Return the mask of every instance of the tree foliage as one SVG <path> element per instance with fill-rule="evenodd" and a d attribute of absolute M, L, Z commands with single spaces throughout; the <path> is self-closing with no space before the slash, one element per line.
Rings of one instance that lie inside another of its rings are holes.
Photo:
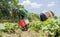
<path fill-rule="evenodd" d="M 0 18 L 2 16 L 6 18 L 7 17 L 10 15 L 10 11 L 15 7 L 17 7 L 18 0 L 0 0 L 0 15 L 1 13 Z"/>
<path fill-rule="evenodd" d="M 18 5 L 18 2 L 19 2 L 18 0 L 0 0 L 0 19 L 13 19 L 13 20 L 20 18 L 23 16 L 26 18 L 27 17 L 27 10 L 26 9 L 25 10 L 23 5 Z M 23 15 L 22 14 L 23 14 Z M 22 15 L 22 16 L 21 15 Z"/>
<path fill-rule="evenodd" d="M 38 21 L 40 17 L 39 18 L 39 14 L 31 13 L 29 15 L 29 20 L 32 21 Z"/>

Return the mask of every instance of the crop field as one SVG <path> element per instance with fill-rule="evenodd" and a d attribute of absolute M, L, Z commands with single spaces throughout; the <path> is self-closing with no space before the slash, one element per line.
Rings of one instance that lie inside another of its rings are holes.
<path fill-rule="evenodd" d="M 37 21 L 29 22 L 28 26 L 28 30 L 26 31 L 22 31 L 19 26 L 18 23 L 10 23 L 8 22 L 0 23 L 0 37 L 38 37 L 36 36 L 41 37 L 49 37 L 50 34 L 50 37 L 54 37 L 57 33 L 60 37 L 60 19 L 47 19 L 47 20 L 43 22 L 39 21 Z"/>
<path fill-rule="evenodd" d="M 59 11 L 60 11 L 60 1 L 59 0 L 37 0 L 36 2 L 35 0 L 0 0 L 0 37 L 60 37 L 60 17 L 59 16 L 60 16 Z M 25 26 L 28 26 L 26 31 L 23 31 L 22 29 L 25 28 Z M 23 28 L 21 28 L 22 26 L 20 25 L 24 23 L 25 26 Z M 22 23 L 20 22 L 22 20 L 23 21 Z M 47 11 L 47 13 L 45 13 Z M 53 6 L 53 7 L 52 7 Z M 44 20 L 44 21 L 43 20 Z M 20 23 L 21 23 L 21 24 Z"/>

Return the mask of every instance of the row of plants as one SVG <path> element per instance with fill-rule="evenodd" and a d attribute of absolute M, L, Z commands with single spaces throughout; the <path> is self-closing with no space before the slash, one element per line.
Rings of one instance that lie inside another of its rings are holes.
<path fill-rule="evenodd" d="M 60 19 L 53 19 L 55 18 L 51 19 L 50 18 L 45 21 L 44 22 L 40 21 L 35 21 L 29 22 L 28 26 L 28 28 L 29 26 L 28 31 L 32 31 L 32 30 L 36 31 L 40 33 L 40 35 L 44 36 L 45 33 L 48 33 L 51 37 L 56 35 L 56 34 L 60 35 Z M 10 23 L 6 22 L 8 23 L 0 23 L 0 31 L 3 31 L 9 33 L 13 33 L 18 29 L 19 29 L 18 23 Z"/>
<path fill-rule="evenodd" d="M 48 19 L 47 20 L 43 22 L 39 21 L 34 21 L 29 23 L 29 27 L 28 31 L 34 30 L 38 32 L 42 35 L 44 36 L 46 32 L 47 33 L 48 33 L 50 37 L 56 36 L 56 35 L 60 35 L 60 19 L 53 19 L 55 18 L 51 19 L 50 18 Z M 57 37 L 58 37 L 59 36 L 57 36 Z"/>
<path fill-rule="evenodd" d="M 14 33 L 19 27 L 17 23 L 10 23 L 6 22 L 8 23 L 0 23 L 0 31 L 1 31 L 9 33 Z"/>

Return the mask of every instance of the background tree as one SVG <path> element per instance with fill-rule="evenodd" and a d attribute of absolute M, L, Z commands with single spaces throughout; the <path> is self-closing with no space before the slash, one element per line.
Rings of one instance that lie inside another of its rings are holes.
<path fill-rule="evenodd" d="M 39 18 L 39 14 L 31 13 L 29 13 L 29 20 L 32 21 L 38 21 L 40 17 Z"/>
<path fill-rule="evenodd" d="M 25 10 L 23 5 L 19 5 L 18 2 L 18 0 L 0 0 L 0 19 L 3 19 L 8 20 L 9 19 L 14 20 L 18 20 L 18 18 L 21 19 L 22 17 L 23 15 L 25 19 L 26 18 L 27 18 L 28 11 L 26 9 Z"/>
<path fill-rule="evenodd" d="M 4 20 L 6 18 L 7 19 L 10 15 L 10 11 L 14 8 L 12 7 L 17 7 L 18 0 L 0 0 L 0 11 L 1 9 L 0 13 L 2 13 L 2 15 L 0 15 L 1 16 L 3 16 Z M 15 4 L 14 5 L 14 3 L 15 3 Z"/>

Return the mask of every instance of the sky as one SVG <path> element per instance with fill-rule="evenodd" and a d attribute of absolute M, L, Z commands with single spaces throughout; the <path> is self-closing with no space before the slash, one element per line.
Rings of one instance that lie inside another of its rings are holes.
<path fill-rule="evenodd" d="M 19 0 L 19 3 L 18 4 L 24 5 L 24 8 L 30 12 L 37 13 L 35 14 L 40 14 L 41 12 L 46 10 L 50 10 L 54 12 L 56 16 L 60 17 L 60 12 L 59 14 L 60 10 L 60 0 Z"/>

